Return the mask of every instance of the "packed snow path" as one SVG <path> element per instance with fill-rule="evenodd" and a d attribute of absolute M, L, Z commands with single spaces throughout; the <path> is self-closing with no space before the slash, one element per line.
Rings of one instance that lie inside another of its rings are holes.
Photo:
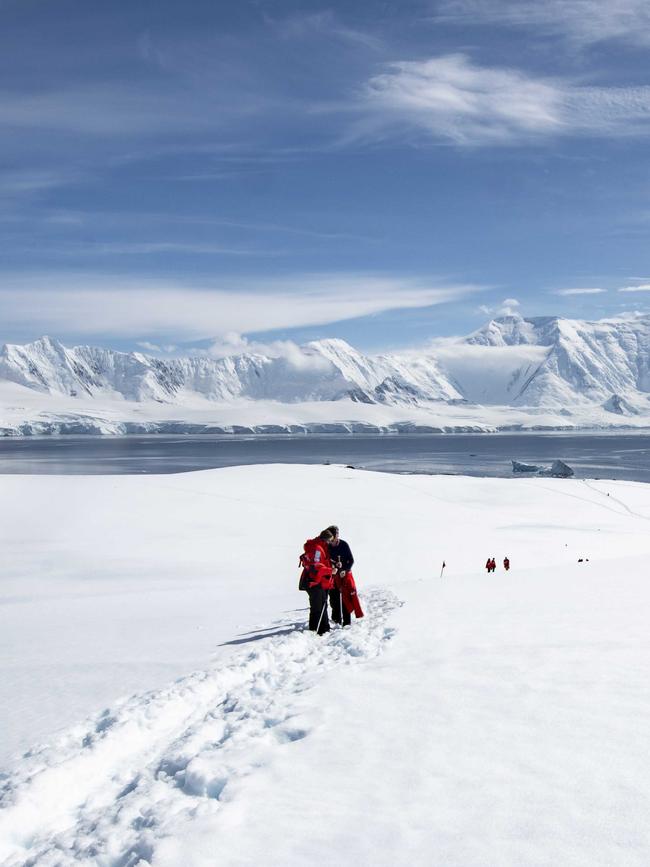
<path fill-rule="evenodd" d="M 251 639 L 255 647 L 236 651 L 227 665 L 190 675 L 161 690 L 134 697 L 72 730 L 53 745 L 28 753 L 20 767 L 4 781 L 0 804 L 4 809 L 0 821 L 0 861 L 8 866 L 81 864 L 124 867 L 152 861 L 157 842 L 176 832 L 179 823 L 208 816 L 233 799 L 232 784 L 266 763 L 265 756 L 309 735 L 309 729 L 300 718 L 297 699 L 304 692 L 315 688 L 321 675 L 332 668 L 362 662 L 377 656 L 394 632 L 387 623 L 388 616 L 400 603 L 390 592 L 376 590 L 363 596 L 368 615 L 348 628 L 336 629 L 321 639 L 303 628 L 291 629 L 280 622 L 276 637 Z"/>

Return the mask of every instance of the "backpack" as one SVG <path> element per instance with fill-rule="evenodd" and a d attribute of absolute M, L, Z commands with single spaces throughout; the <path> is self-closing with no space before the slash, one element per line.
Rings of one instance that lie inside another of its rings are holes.
<path fill-rule="evenodd" d="M 304 543 L 304 551 L 299 558 L 299 565 L 304 568 L 300 576 L 298 589 L 302 591 L 308 591 L 312 583 L 317 576 L 317 571 L 316 564 L 320 562 L 321 556 L 321 550 L 317 543 L 320 540 L 311 539 Z"/>

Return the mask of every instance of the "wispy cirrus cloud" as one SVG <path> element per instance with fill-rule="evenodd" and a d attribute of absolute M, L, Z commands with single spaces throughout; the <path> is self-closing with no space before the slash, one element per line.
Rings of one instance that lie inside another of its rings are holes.
<path fill-rule="evenodd" d="M 30 92 L 25 90 L 0 92 L 0 122 L 4 128 L 13 131 L 35 129 L 112 137 L 148 133 L 159 133 L 180 123 L 191 123 L 193 128 L 201 120 L 171 92 L 165 94 L 162 89 L 140 84 L 130 86 L 115 82 L 99 82 L 93 84 L 54 88 L 47 91 Z M 205 119 L 202 126 L 209 125 Z"/>
<path fill-rule="evenodd" d="M 536 35 L 562 36 L 575 44 L 586 45 L 612 40 L 619 40 L 641 45 L 650 45 L 650 7 L 646 0 L 488 0 L 442 0 L 436 7 L 436 17 L 440 20 L 464 25 L 480 23 L 501 25 L 509 27 L 532 29 Z"/>
<path fill-rule="evenodd" d="M 640 283 L 642 284 L 620 287 L 617 292 L 625 293 L 650 292 L 650 283 Z"/>
<path fill-rule="evenodd" d="M 521 69 L 478 64 L 464 53 L 451 53 L 425 59 L 390 62 L 356 87 L 348 79 L 330 94 L 264 92 L 260 85 L 209 90 L 179 79 L 171 82 L 99 82 L 55 88 L 47 92 L 0 91 L 0 124 L 8 132 L 3 145 L 11 150 L 11 142 L 38 131 L 52 147 L 64 148 L 70 145 L 79 156 L 74 170 L 78 174 L 90 160 L 89 140 L 102 154 L 123 148 L 126 141 L 139 145 L 141 159 L 152 158 L 166 145 L 182 149 L 232 147 L 238 133 L 245 139 L 260 126 L 266 147 L 279 146 L 282 158 L 295 159 L 306 151 L 283 151 L 281 143 L 303 136 L 300 118 L 309 117 L 309 135 L 302 148 L 340 150 L 348 145 L 417 133 L 430 139 L 465 146 L 524 144 L 561 136 L 629 136 L 650 134 L 650 85 L 616 87 L 586 86 L 565 78 L 533 75 Z M 209 170 L 180 173 L 176 178 L 188 181 L 221 180 L 235 176 L 230 168 L 218 166 Z M 26 171 L 24 184 L 55 185 L 62 177 L 60 166 L 55 174 L 45 168 Z"/>
<path fill-rule="evenodd" d="M 406 61 L 389 64 L 385 71 L 369 79 L 362 91 L 362 100 L 367 113 L 366 121 L 356 127 L 359 137 L 406 134 L 415 130 L 436 140 L 447 141 L 463 146 L 504 145 L 533 142 L 560 136 L 625 136 L 650 134 L 650 86 L 610 87 L 588 87 L 565 79 L 536 77 L 517 69 L 484 66 L 474 63 L 466 54 L 451 54 L 420 61 Z"/>
<path fill-rule="evenodd" d="M 598 287 L 576 287 L 574 288 L 565 288 L 553 290 L 551 294 L 562 296 L 569 296 L 592 295 L 602 294 L 607 292 L 606 289 Z"/>
<path fill-rule="evenodd" d="M 53 256 L 70 257 L 145 256 L 160 254 L 197 255 L 247 257 L 266 257 L 270 258 L 286 255 L 283 250 L 267 250 L 229 246 L 224 244 L 209 242 L 164 239 L 164 240 L 80 242 L 63 244 L 59 242 L 49 251 Z M 33 252 L 37 252 L 37 248 L 33 248 Z M 42 246 L 39 252 L 44 252 Z"/>
<path fill-rule="evenodd" d="M 6 197 L 23 196 L 33 196 L 55 188 L 72 184 L 86 178 L 81 173 L 70 170 L 60 170 L 32 168 L 7 170 L 0 172 L 0 194 Z"/>
<path fill-rule="evenodd" d="M 159 342 L 208 339 L 230 333 L 265 332 L 302 326 L 327 324 L 369 316 L 392 310 L 420 308 L 450 302 L 478 291 L 483 287 L 467 284 L 438 284 L 434 281 L 353 273 L 291 275 L 286 278 L 222 278 L 216 283 L 183 283 L 162 279 L 97 275 L 40 273 L 29 275 L 3 275 L 0 297 L 0 318 L 5 336 L 16 333 L 120 337 Z"/>
<path fill-rule="evenodd" d="M 266 23 L 279 38 L 289 40 L 302 40 L 306 38 L 323 37 L 349 43 L 353 46 L 367 48 L 375 50 L 381 47 L 382 39 L 367 30 L 363 30 L 346 25 L 331 9 L 323 9 L 313 12 L 296 12 L 280 18 L 274 18 L 268 15 L 264 16 Z"/>

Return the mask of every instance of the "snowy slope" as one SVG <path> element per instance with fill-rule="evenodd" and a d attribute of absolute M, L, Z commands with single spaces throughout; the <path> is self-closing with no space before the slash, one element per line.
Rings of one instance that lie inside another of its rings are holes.
<path fill-rule="evenodd" d="M 650 487 L 639 483 L 389 476 L 331 467 L 238 467 L 171 477 L 4 477 L 0 515 L 3 537 L 0 678 L 3 706 L 28 733 L 48 714 L 51 730 L 65 721 L 71 696 L 87 696 L 89 717 L 49 740 L 6 768 L 0 817 L 0 862 L 9 865 L 304 865 L 438 865 L 446 867 L 619 867 L 642 867 L 650 858 L 650 755 L 643 744 L 650 711 L 647 560 L 650 553 Z M 356 575 L 368 617 L 321 640 L 302 631 L 304 597 L 296 591 L 296 550 L 305 535 L 337 518 L 357 557 Z M 177 680 L 168 683 L 157 664 L 178 654 Z M 143 688 L 119 700 L 119 679 L 133 683 L 139 675 Z M 500 570 L 488 578 L 482 568 L 487 555 L 496 555 Z M 93 680 L 105 685 L 104 705 L 89 688 Z M 508 575 L 499 566 L 505 552 L 513 564 Z M 309 489 L 318 490 L 318 500 L 304 501 Z"/>

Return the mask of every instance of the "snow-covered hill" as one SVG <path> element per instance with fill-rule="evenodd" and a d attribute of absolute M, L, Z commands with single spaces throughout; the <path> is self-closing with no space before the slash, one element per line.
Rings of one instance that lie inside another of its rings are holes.
<path fill-rule="evenodd" d="M 329 867 L 645 867 L 650 861 L 650 759 L 647 748 L 650 589 L 648 582 L 650 486 L 615 481 L 401 476 L 334 467 L 269 465 L 160 476 L 2 476 L 0 652 L 0 862 L 7 867 L 145 867 L 251 867 L 302 867 L 315 861 Z M 297 591 L 297 555 L 304 539 L 336 519 L 355 554 L 354 572 L 366 617 L 319 639 L 304 630 L 306 595 Z M 482 564 L 495 555 L 498 570 L 488 577 Z M 507 574 L 500 565 L 507 552 L 512 566 Z"/>
<path fill-rule="evenodd" d="M 6 433 L 55 432 L 65 430 L 123 433 L 131 429 L 161 430 L 162 420 L 182 428 L 184 422 L 223 427 L 242 425 L 240 408 L 247 405 L 253 428 L 271 424 L 280 427 L 355 423 L 381 429 L 399 423 L 444 430 L 536 426 L 542 413 L 550 413 L 554 420 L 541 422 L 542 426 L 613 426 L 650 424 L 650 316 L 642 315 L 591 322 L 545 317 L 528 319 L 515 315 L 495 319 L 469 336 L 421 351 L 366 356 L 342 340 L 331 339 L 290 347 L 275 355 L 252 353 L 219 358 L 204 356 L 163 359 L 137 352 L 127 353 L 86 346 L 68 348 L 47 336 L 23 346 L 6 344 L 0 353 L 0 428 Z M 301 406 L 321 406 L 307 413 Z M 520 409 L 520 415 L 497 410 Z M 111 423 L 100 421 L 110 415 Z"/>

